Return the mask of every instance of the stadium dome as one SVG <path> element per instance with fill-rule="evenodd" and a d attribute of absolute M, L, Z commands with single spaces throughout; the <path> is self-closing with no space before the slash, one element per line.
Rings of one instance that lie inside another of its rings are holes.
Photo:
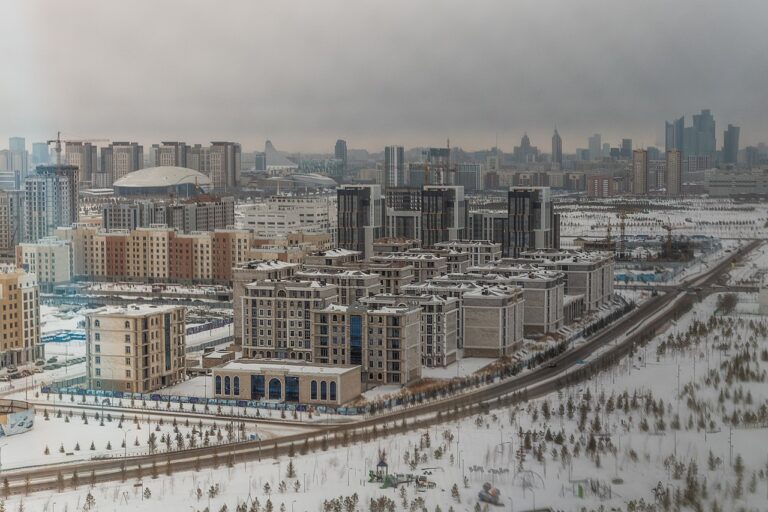
<path fill-rule="evenodd" d="M 172 166 L 162 166 L 141 169 L 128 174 L 113 183 L 115 194 L 121 196 L 162 196 L 175 195 L 181 197 L 207 193 L 212 189 L 211 180 L 205 175 L 192 169 Z"/>

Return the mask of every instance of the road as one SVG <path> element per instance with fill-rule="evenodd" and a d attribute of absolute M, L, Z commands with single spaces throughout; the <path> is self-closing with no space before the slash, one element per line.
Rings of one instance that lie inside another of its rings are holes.
<path fill-rule="evenodd" d="M 3 471 L 2 475 L 8 482 L 5 492 L 14 493 L 61 489 L 72 486 L 73 474 L 83 483 L 122 480 L 149 476 L 151 466 L 159 473 L 190 470 L 273 457 L 304 449 L 321 449 L 384 434 L 393 434 L 444 421 L 452 415 L 477 413 L 488 408 L 546 395 L 568 385 L 588 378 L 613 364 L 631 352 L 640 344 L 651 339 L 658 328 L 689 310 L 696 301 L 697 295 L 713 291 L 718 280 L 730 267 L 733 262 L 754 249 L 763 242 L 754 241 L 703 273 L 683 282 L 679 291 L 671 291 L 651 298 L 627 315 L 581 344 L 555 358 L 555 366 L 544 365 L 517 377 L 504 380 L 440 400 L 417 405 L 366 418 L 354 423 L 337 425 L 317 425 L 316 431 L 285 436 L 267 442 L 248 441 L 226 446 L 201 447 L 180 451 L 85 462 L 53 464 L 43 467 Z M 585 365 L 578 364 L 604 346 L 604 351 Z M 639 329 L 647 320 L 651 325 L 647 328 Z M 701 290 L 692 293 L 684 290 Z"/>

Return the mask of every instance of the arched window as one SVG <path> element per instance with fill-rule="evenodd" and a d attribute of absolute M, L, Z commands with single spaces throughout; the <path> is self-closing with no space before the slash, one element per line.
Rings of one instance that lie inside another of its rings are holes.
<path fill-rule="evenodd" d="M 312 382 L 311 380 L 310 391 L 310 399 L 313 400 L 317 400 L 317 381 L 313 380 Z"/>
<path fill-rule="evenodd" d="M 226 376 L 224 380 L 224 394 L 226 395 L 230 395 L 231 393 L 231 381 L 229 376 Z"/>
<path fill-rule="evenodd" d="M 124 327 L 127 329 L 131 328 L 130 327 L 130 322 L 126 320 L 124 323 Z"/>
<path fill-rule="evenodd" d="M 94 322 L 94 326 L 97 327 L 101 326 L 100 325 L 100 320 L 96 319 Z"/>
<path fill-rule="evenodd" d="M 320 399 L 323 400 L 327 400 L 327 383 L 323 380 L 320 384 L 320 391 L 321 389 L 320 395 Z"/>
<path fill-rule="evenodd" d="M 279 379 L 274 378 L 269 381 L 268 392 L 269 392 L 268 399 L 273 400 L 282 400 L 282 385 Z"/>
<path fill-rule="evenodd" d="M 221 384 L 222 384 L 221 380 L 221 376 L 216 376 L 215 379 L 215 393 L 217 394 L 221 394 Z"/>
<path fill-rule="evenodd" d="M 240 394 L 240 380 L 238 376 L 235 376 L 233 379 L 234 395 L 239 396 Z"/>
<path fill-rule="evenodd" d="M 330 390 L 329 397 L 331 401 L 335 401 L 336 399 L 336 390 L 337 386 L 335 381 L 331 381 L 333 382 L 330 382 Z"/>

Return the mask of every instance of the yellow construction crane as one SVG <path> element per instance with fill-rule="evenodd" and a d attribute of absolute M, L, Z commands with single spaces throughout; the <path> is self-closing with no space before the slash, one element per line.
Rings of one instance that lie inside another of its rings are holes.
<path fill-rule="evenodd" d="M 110 139 L 98 139 L 94 138 L 78 139 L 67 139 L 65 140 L 61 139 L 61 132 L 59 131 L 56 139 L 48 140 L 47 143 L 49 146 L 54 143 L 54 149 L 56 153 L 56 165 L 61 167 L 61 159 L 62 143 L 87 143 L 110 142 Z"/>

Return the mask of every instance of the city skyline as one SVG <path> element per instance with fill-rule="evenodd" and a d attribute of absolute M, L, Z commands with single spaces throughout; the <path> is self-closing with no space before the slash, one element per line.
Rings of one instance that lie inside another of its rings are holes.
<path fill-rule="evenodd" d="M 568 154 L 586 145 L 587 136 L 598 132 L 613 146 L 630 137 L 637 146 L 664 146 L 664 121 L 710 108 L 721 127 L 730 123 L 742 128 L 741 147 L 768 140 L 768 130 L 761 122 L 767 113 L 758 69 L 751 64 L 760 58 L 758 45 L 737 44 L 730 35 L 737 27 L 742 41 L 761 37 L 760 16 L 744 14 L 767 9 L 761 3 L 736 11 L 721 3 L 680 2 L 636 12 L 613 7 L 616 15 L 633 14 L 633 24 L 606 24 L 588 13 L 604 6 L 602 2 L 483 4 L 466 9 L 464 4 L 424 2 L 400 10 L 391 6 L 295 3 L 290 6 L 233 2 L 217 7 L 218 15 L 211 17 L 208 3 L 138 3 L 130 10 L 120 9 L 118 23 L 113 22 L 117 7 L 107 4 L 87 4 L 89 17 L 75 17 L 76 6 L 32 1 L 7 8 L 10 29 L 0 36 L 10 69 L 0 104 L 5 118 L 0 138 L 23 134 L 29 142 L 50 139 L 59 130 L 73 138 L 108 136 L 114 140 L 135 140 L 145 145 L 169 138 L 188 141 L 233 140 L 250 149 L 260 149 L 267 138 L 288 152 L 330 152 L 336 139 L 346 139 L 350 148 L 380 151 L 387 145 L 442 146 L 446 136 L 465 149 L 492 147 L 498 135 L 501 147 L 511 149 L 525 132 L 534 146 L 547 147 L 555 124 Z M 697 32 L 675 30 L 672 20 L 683 18 L 711 28 Z M 48 40 L 57 42 L 57 54 L 34 37 L 44 32 Z M 174 57 L 157 57 L 183 43 L 185 52 Z M 511 31 L 504 28 L 510 16 L 524 29 Z M 173 16 L 180 21 L 170 26 L 161 21 Z M 441 40 L 433 27 L 453 36 Z M 669 57 L 663 50 L 673 47 L 682 49 Z M 728 77 L 736 75 L 742 78 L 736 87 Z M 654 28 L 653 39 L 641 27 Z M 546 59 L 530 58 L 545 53 Z"/>

